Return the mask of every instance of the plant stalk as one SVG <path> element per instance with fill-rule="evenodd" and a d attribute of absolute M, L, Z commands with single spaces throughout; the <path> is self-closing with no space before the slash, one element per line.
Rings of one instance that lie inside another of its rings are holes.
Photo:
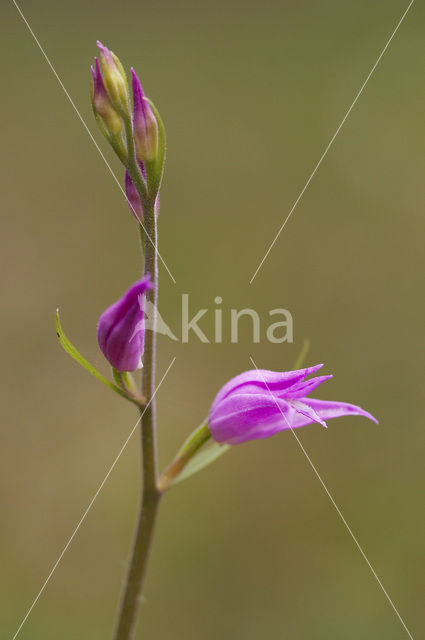
<path fill-rule="evenodd" d="M 113 640 L 131 640 L 134 636 L 142 595 L 146 572 L 161 495 L 157 485 L 156 430 L 155 384 L 156 336 L 155 330 L 158 286 L 157 249 L 157 235 L 156 216 L 154 210 L 154 198 L 147 198 L 144 192 L 144 221 L 147 233 L 144 244 L 144 274 L 150 274 L 153 288 L 146 292 L 146 300 L 154 317 L 152 317 L 152 328 L 146 331 L 142 375 L 142 387 L 141 392 L 147 403 L 145 408 L 141 408 L 141 441 L 143 482 L 139 512 L 127 576 L 125 581 L 119 613 Z M 129 151 L 128 170 L 137 189 L 141 176 L 135 158 L 132 137 L 128 142 Z"/>

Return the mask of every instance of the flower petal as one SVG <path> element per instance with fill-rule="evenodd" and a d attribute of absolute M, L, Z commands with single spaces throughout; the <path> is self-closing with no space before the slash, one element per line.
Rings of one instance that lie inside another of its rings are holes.
<path fill-rule="evenodd" d="M 230 393 L 243 393 L 262 394 L 265 392 L 271 392 L 279 396 L 284 396 L 285 390 L 304 380 L 305 377 L 314 373 L 324 365 L 321 364 L 298 370 L 286 372 L 278 372 L 256 369 L 247 371 L 235 377 L 223 386 L 217 395 L 213 403 L 213 406 L 224 400 Z"/>
<path fill-rule="evenodd" d="M 298 414 L 300 414 L 309 420 L 309 423 L 316 422 L 327 428 L 327 425 L 325 421 L 321 419 L 321 418 L 312 407 L 305 403 L 298 400 L 294 400 L 290 402 L 292 406 Z M 293 416 L 291 416 L 291 427 L 295 428 Z M 301 426 L 300 424 L 296 426 Z"/>
<path fill-rule="evenodd" d="M 303 398 L 302 402 L 313 410 L 323 421 L 335 418 L 350 415 L 360 415 L 378 423 L 378 420 L 372 415 L 358 406 L 343 402 L 322 400 L 309 398 Z M 291 423 L 294 428 L 304 426 L 313 423 L 313 419 L 301 414 L 298 412 L 291 416 Z"/>
<path fill-rule="evenodd" d="M 334 375 L 325 375 L 316 377 L 309 380 L 304 380 L 295 384 L 285 391 L 285 397 L 290 398 L 301 398 L 306 396 L 310 393 L 316 388 L 324 382 L 332 378 Z"/>
<path fill-rule="evenodd" d="M 266 438 L 278 432 L 289 428 L 284 416 L 291 411 L 290 405 L 284 400 L 276 398 L 270 393 L 266 391 L 265 393 L 248 394 L 235 394 L 227 397 L 216 407 L 212 407 L 209 418 L 209 426 L 212 436 L 218 443 L 238 444 L 249 440 Z"/>
<path fill-rule="evenodd" d="M 132 285 L 122 298 L 106 309 L 99 319 L 97 334 L 99 346 L 110 364 L 119 371 L 133 371 L 139 368 L 144 346 L 144 337 L 143 306 L 140 301 L 147 289 L 153 288 L 148 275 Z"/>
<path fill-rule="evenodd" d="M 156 157 L 158 150 L 158 124 L 152 108 L 146 98 L 140 81 L 134 69 L 131 67 L 134 112 L 133 119 L 133 135 L 138 157 L 142 162 L 150 162 Z"/>

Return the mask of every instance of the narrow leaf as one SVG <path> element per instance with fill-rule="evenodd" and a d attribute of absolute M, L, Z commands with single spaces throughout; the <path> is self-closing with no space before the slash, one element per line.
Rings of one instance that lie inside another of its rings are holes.
<path fill-rule="evenodd" d="M 81 355 L 73 344 L 69 340 L 65 334 L 60 323 L 59 310 L 56 310 L 56 330 L 60 343 L 66 352 L 77 362 L 96 378 L 106 386 L 128 400 L 138 405 L 140 404 L 134 399 L 128 396 L 126 392 L 118 386 L 112 383 L 99 372 Z"/>

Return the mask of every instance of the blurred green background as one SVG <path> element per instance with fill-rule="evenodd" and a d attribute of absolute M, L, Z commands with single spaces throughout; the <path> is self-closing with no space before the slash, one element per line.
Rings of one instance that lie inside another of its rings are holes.
<path fill-rule="evenodd" d="M 423 315 L 425 162 L 424 5 L 416 2 L 252 286 L 251 276 L 403 12 L 408 1 L 249 1 L 63 2 L 22 0 L 21 8 L 115 172 L 123 172 L 94 125 L 88 94 L 89 70 L 98 37 L 138 71 L 146 91 L 161 110 L 168 132 L 168 157 L 161 199 L 160 250 L 178 284 L 161 269 L 160 313 L 179 332 L 181 293 L 190 293 L 190 308 L 214 307 L 214 296 L 223 297 L 224 344 L 176 343 L 160 336 L 158 376 L 178 357 L 158 395 L 160 463 L 165 466 L 184 437 L 202 420 L 222 383 L 248 367 L 250 354 L 261 368 L 290 369 L 305 337 L 312 341 L 308 363 L 324 362 L 336 378 L 323 387 L 319 396 L 359 403 L 381 419 L 378 427 L 357 417 L 331 422 L 327 431 L 315 425 L 297 433 L 415 638 L 423 637 L 424 549 Z M 11 638 L 138 417 L 134 409 L 100 386 L 63 353 L 56 341 L 53 318 L 58 305 L 66 332 L 86 356 L 106 373 L 95 335 L 97 317 L 139 276 L 141 267 L 136 227 L 125 201 L 11 1 L 2 5 L 2 203 L 2 409 L 0 566 L 2 574 L 0 620 L 3 638 Z M 240 447 L 168 496 L 162 505 L 137 637 L 157 639 L 372 639 L 396 640 L 408 637 L 290 432 Z M 134 436 L 18 637 L 23 638 L 101 640 L 110 635 L 129 549 L 138 501 L 140 444 Z M 229 344 L 228 309 L 255 307 L 266 324 L 269 308 L 286 307 L 294 316 L 294 345 L 253 344 L 247 322 L 239 344 Z M 212 335 L 212 310 L 201 326 Z"/>

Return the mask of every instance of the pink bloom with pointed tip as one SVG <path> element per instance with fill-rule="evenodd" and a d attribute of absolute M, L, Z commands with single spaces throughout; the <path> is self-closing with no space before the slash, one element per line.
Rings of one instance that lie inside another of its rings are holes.
<path fill-rule="evenodd" d="M 243 373 L 230 380 L 218 393 L 212 405 L 209 416 L 209 427 L 213 438 L 219 443 L 238 444 L 249 440 L 265 438 L 287 429 L 300 427 L 317 422 L 325 426 L 328 419 L 349 415 L 361 415 L 377 423 L 376 418 L 358 406 L 343 402 L 319 400 L 307 397 L 313 390 L 332 376 L 319 376 L 306 380 L 308 376 L 319 370 L 323 365 L 319 364 L 311 367 L 289 372 L 276 372 L 265 370 L 251 370 Z"/>
<path fill-rule="evenodd" d="M 144 333 L 145 335 L 143 304 L 146 291 L 153 288 L 149 274 L 132 285 L 124 295 L 124 296 L 103 312 L 98 322 L 97 335 L 99 345 L 104 355 L 113 367 L 119 371 L 134 371 L 142 366 L 141 360 L 144 349 Z"/>

